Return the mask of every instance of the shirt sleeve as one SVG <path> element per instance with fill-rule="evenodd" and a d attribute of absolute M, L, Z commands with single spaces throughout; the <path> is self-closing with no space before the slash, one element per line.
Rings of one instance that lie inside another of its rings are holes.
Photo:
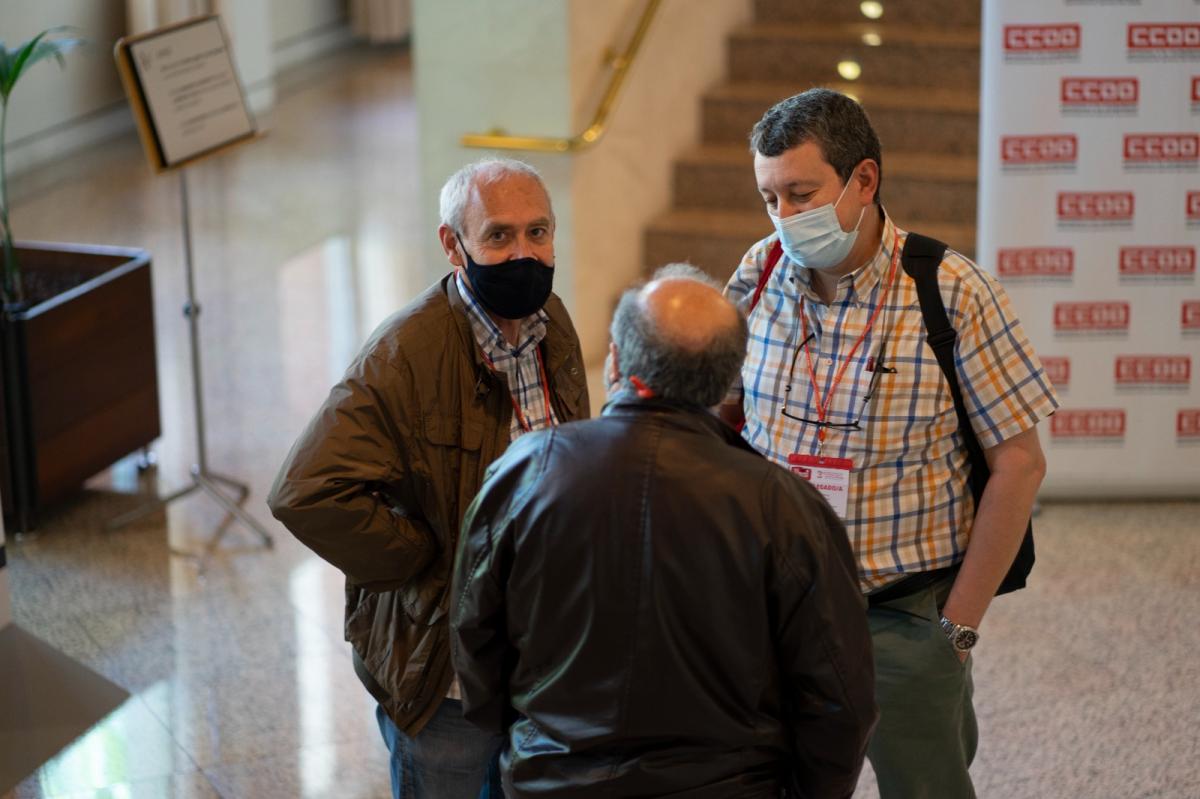
<path fill-rule="evenodd" d="M 987 449 L 1031 428 L 1059 408 L 1058 398 L 1012 307 L 1008 296 L 998 281 L 974 264 L 952 255 L 962 261 L 958 264 L 943 265 L 943 271 L 963 275 L 954 282 L 947 308 L 954 308 L 951 320 L 958 334 L 956 365 L 961 389 L 972 427 L 981 446 Z"/>

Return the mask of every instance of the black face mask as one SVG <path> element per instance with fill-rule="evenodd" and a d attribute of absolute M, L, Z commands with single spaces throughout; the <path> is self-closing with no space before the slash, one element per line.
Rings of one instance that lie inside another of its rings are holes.
<path fill-rule="evenodd" d="M 459 242 L 467 259 L 466 274 L 473 292 L 485 309 L 502 318 L 512 320 L 522 319 L 542 309 L 551 292 L 554 272 L 554 268 L 533 257 L 505 261 L 494 265 L 482 265 L 474 261 L 459 237 Z"/>

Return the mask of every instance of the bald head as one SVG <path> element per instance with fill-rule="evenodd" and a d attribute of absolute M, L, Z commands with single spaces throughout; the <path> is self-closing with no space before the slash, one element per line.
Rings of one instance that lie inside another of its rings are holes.
<path fill-rule="evenodd" d="M 620 301 L 612 323 L 611 333 L 616 355 L 616 368 L 622 383 L 635 377 L 660 397 L 688 404 L 711 407 L 723 398 L 736 376 L 744 357 L 747 333 L 745 321 L 738 310 L 721 295 L 716 283 L 703 273 L 689 265 L 672 265 L 661 269 L 643 288 L 627 291 Z"/>
<path fill-rule="evenodd" d="M 716 288 L 693 278 L 667 275 L 653 280 L 640 291 L 639 301 L 647 319 L 663 340 L 686 352 L 697 353 L 710 347 L 715 339 L 734 330 L 739 322 L 739 314 L 732 304 L 727 301 Z"/>

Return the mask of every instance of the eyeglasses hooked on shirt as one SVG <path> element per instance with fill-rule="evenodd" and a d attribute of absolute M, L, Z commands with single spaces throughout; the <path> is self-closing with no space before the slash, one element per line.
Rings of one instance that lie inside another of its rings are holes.
<path fill-rule="evenodd" d="M 780 412 L 787 418 L 806 424 L 816 425 L 821 430 L 828 429 L 848 430 L 862 431 L 862 421 L 867 405 L 874 394 L 877 387 L 880 374 L 895 374 L 897 370 L 885 364 L 886 338 L 881 341 L 878 354 L 867 358 L 864 369 L 871 374 L 866 393 L 863 397 L 857 419 L 849 422 L 833 422 L 820 418 L 814 419 L 791 413 L 786 409 L 791 397 L 795 368 L 800 352 L 815 339 L 815 334 L 810 333 L 798 346 L 791 360 L 787 383 L 784 390 L 783 406 Z"/>

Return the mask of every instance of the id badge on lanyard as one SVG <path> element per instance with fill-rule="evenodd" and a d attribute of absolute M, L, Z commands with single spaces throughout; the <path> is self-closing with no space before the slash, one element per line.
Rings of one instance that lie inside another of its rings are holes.
<path fill-rule="evenodd" d="M 787 457 L 790 470 L 807 480 L 818 490 L 839 517 L 845 520 L 848 504 L 848 493 L 853 462 L 849 459 L 793 453 Z"/>

